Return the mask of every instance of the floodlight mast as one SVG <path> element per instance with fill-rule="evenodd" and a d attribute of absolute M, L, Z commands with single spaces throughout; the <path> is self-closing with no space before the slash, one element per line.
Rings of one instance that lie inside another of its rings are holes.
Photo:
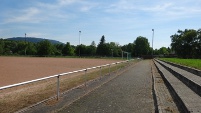
<path fill-rule="evenodd" d="M 122 60 L 123 58 L 123 52 L 125 51 L 122 51 Z"/>
<path fill-rule="evenodd" d="M 113 49 L 111 49 L 112 53 L 112 58 L 113 56 Z"/>
<path fill-rule="evenodd" d="M 153 48 L 152 53 L 152 59 L 153 57 L 153 53 L 154 49 L 153 46 L 154 34 L 154 29 L 152 29 L 153 34 L 152 35 L 152 50 Z"/>
<path fill-rule="evenodd" d="M 80 46 L 81 38 L 80 40 L 81 32 L 80 30 L 79 32 L 79 58 L 80 56 L 80 50 L 81 44 Z"/>
<path fill-rule="evenodd" d="M 26 45 L 27 47 L 26 42 L 26 32 L 25 35 L 25 57 L 26 55 Z"/>

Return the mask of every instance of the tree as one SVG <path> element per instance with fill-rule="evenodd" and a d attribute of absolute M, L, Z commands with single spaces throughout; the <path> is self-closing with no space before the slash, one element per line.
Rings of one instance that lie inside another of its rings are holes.
<path fill-rule="evenodd" d="M 86 53 L 91 56 L 94 56 L 96 53 L 96 46 L 95 41 L 92 41 L 91 45 L 89 46 L 87 46 L 87 48 Z"/>
<path fill-rule="evenodd" d="M 19 43 L 18 41 L 17 51 L 18 49 L 17 54 L 21 55 L 25 55 L 26 43 L 25 41 L 20 41 Z"/>
<path fill-rule="evenodd" d="M 145 37 L 140 36 L 138 37 L 137 38 L 134 42 L 135 46 L 135 52 L 137 56 L 146 55 L 148 54 L 150 46 L 149 45 L 148 39 Z"/>
<path fill-rule="evenodd" d="M 198 31 L 191 29 L 185 29 L 184 31 L 180 30 L 177 31 L 177 34 L 172 35 L 171 38 L 172 43 L 171 44 L 172 49 L 174 50 L 179 57 L 186 58 L 192 58 L 200 55 L 196 54 L 199 53 L 199 38 L 198 39 L 199 35 L 199 29 Z"/>
<path fill-rule="evenodd" d="M 96 47 L 96 45 L 95 41 L 92 41 L 91 46 Z"/>
<path fill-rule="evenodd" d="M 101 44 L 105 44 L 106 42 L 104 34 L 101 38 L 100 43 Z"/>
<path fill-rule="evenodd" d="M 63 49 L 62 50 L 62 54 L 64 55 L 68 55 L 70 56 L 74 55 L 74 51 L 70 44 L 70 42 L 67 42 Z"/>
<path fill-rule="evenodd" d="M 4 54 L 6 55 L 15 54 L 17 50 L 17 42 L 16 41 L 4 40 Z"/>
<path fill-rule="evenodd" d="M 45 41 L 38 42 L 37 47 L 37 49 L 38 55 L 43 56 L 47 56 L 45 55 L 49 56 L 47 55 L 52 55 L 53 50 L 52 49 L 52 44 L 47 40 L 43 40 Z"/>
<path fill-rule="evenodd" d="M 158 50 L 159 52 L 158 53 L 162 55 L 166 55 L 169 54 L 168 49 L 166 47 L 162 47 Z"/>
<path fill-rule="evenodd" d="M 197 58 L 201 58 L 201 29 L 198 29 L 197 32 L 197 36 L 195 40 L 195 46 L 194 44 L 195 54 L 196 52 L 195 57 Z"/>
<path fill-rule="evenodd" d="M 3 55 L 4 51 L 4 40 L 2 39 L 0 39 L 0 55 Z"/>
<path fill-rule="evenodd" d="M 105 38 L 105 36 L 103 35 L 100 40 L 100 43 L 98 44 L 96 54 L 101 56 L 105 56 L 106 54 L 106 49 L 107 47 L 105 41 L 106 43 Z"/>
<path fill-rule="evenodd" d="M 96 54 L 102 56 L 111 56 L 112 54 L 113 48 L 115 51 L 114 52 L 116 52 L 116 53 L 114 54 L 118 54 L 117 53 L 116 51 L 115 48 L 115 43 L 114 42 L 110 43 L 106 43 L 104 34 L 101 38 L 100 42 L 97 47 Z M 110 47 L 113 46 L 114 46 L 114 47 Z"/>
<path fill-rule="evenodd" d="M 133 43 L 129 43 L 129 44 L 122 46 L 122 51 L 130 52 L 132 56 L 136 56 L 135 49 L 135 44 Z"/>
<path fill-rule="evenodd" d="M 75 52 L 78 56 L 80 52 L 80 56 L 87 56 L 87 49 L 86 45 L 80 44 L 82 45 L 78 45 L 76 48 Z"/>
<path fill-rule="evenodd" d="M 112 42 L 110 42 L 110 48 L 109 48 L 111 52 L 110 51 L 110 55 L 114 57 L 118 57 L 121 56 L 121 52 L 122 52 L 121 48 L 118 43 Z"/>

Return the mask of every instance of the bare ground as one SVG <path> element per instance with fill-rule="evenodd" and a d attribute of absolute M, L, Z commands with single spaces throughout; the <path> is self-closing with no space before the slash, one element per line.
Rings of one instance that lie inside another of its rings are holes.
<path fill-rule="evenodd" d="M 33 79 L 44 77 L 56 74 L 67 72 L 99 65 L 107 64 L 108 63 L 117 62 L 117 60 L 95 59 L 61 58 L 35 58 L 15 57 L 0 57 L 0 61 L 1 61 L 0 67 L 4 68 L 0 68 L 1 72 L 0 77 L 0 84 L 4 83 L 9 85 L 10 84 L 21 82 Z M 39 82 L 35 82 L 33 83 L 4 90 L 0 90 L 0 110 L 2 113 L 13 112 L 15 111 L 31 105 L 55 95 L 56 95 L 56 83 L 57 79 L 55 78 L 51 78 L 53 79 L 44 80 Z M 100 75 L 98 74 L 94 75 L 88 74 L 90 75 L 83 77 L 81 76 L 85 73 L 81 72 L 83 73 L 70 74 L 73 76 L 64 76 L 60 77 L 61 79 L 61 83 L 60 92 L 62 92 L 78 85 L 85 81 L 85 79 L 94 79 L 92 78 Z M 88 71 L 88 73 L 93 72 L 97 71 L 96 69 L 94 70 Z M 12 75 L 8 75 L 8 73 L 12 73 Z M 43 75 L 39 73 L 43 72 Z M 50 73 L 50 75 L 46 74 L 46 73 Z M 28 76 L 27 74 L 31 75 L 33 76 Z M 91 75 L 92 77 L 87 77 Z M 108 68 L 107 71 L 109 71 Z M 4 63 L 5 65 L 2 64 Z M 45 72 L 45 76 L 44 75 Z"/>
<path fill-rule="evenodd" d="M 0 57 L 0 87 L 3 86 L 17 83 L 35 79 L 53 75 L 66 72 L 73 71 L 85 68 L 101 65 L 109 63 L 117 62 L 117 60 L 98 59 L 70 58 L 54 58 L 36 57 Z"/>

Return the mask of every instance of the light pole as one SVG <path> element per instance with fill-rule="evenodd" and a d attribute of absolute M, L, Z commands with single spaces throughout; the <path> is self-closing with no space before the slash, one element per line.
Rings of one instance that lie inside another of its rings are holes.
<path fill-rule="evenodd" d="M 152 35 L 152 50 L 153 48 L 152 53 L 152 59 L 153 57 L 153 53 L 154 49 L 153 46 L 154 34 L 154 29 L 152 29 L 153 34 Z"/>
<path fill-rule="evenodd" d="M 113 49 L 111 49 L 112 53 L 112 58 L 113 56 Z"/>
<path fill-rule="evenodd" d="M 79 58 L 80 56 L 80 46 L 81 48 L 80 44 L 81 38 L 80 40 L 81 31 L 79 31 Z"/>
<path fill-rule="evenodd" d="M 123 58 L 123 52 L 125 51 L 122 51 L 122 60 Z"/>
<path fill-rule="evenodd" d="M 27 48 L 26 41 L 26 32 L 25 35 L 25 56 L 26 54 L 26 46 Z"/>

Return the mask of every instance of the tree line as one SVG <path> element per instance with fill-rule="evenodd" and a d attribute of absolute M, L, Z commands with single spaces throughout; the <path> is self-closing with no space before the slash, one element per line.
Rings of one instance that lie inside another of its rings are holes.
<path fill-rule="evenodd" d="M 47 40 L 43 40 L 43 41 L 37 43 L 33 43 L 24 41 L 13 41 L 5 39 L 0 39 L 0 55 L 21 55 L 40 56 L 90 56 L 111 57 L 121 57 L 122 55 L 122 51 L 128 52 L 134 57 L 140 57 L 143 55 L 151 55 L 151 54 L 153 50 L 150 46 L 147 38 L 145 37 L 140 36 L 136 38 L 133 43 L 130 43 L 122 46 L 117 43 L 113 42 L 106 42 L 105 36 L 103 35 L 100 40 L 100 41 L 97 46 L 94 41 L 89 45 L 83 45 L 83 44 L 75 46 L 70 44 L 70 41 L 65 44 L 53 44 Z M 155 55 L 156 54 L 168 54 L 167 52 L 167 48 L 163 47 L 162 48 L 158 50 L 154 50 Z"/>
<path fill-rule="evenodd" d="M 186 30 L 181 31 L 183 30 L 178 30 L 175 34 L 171 36 L 171 44 L 172 50 L 179 56 L 177 57 L 186 58 L 201 58 L 201 29 L 196 30 L 192 29 L 184 29 Z"/>

